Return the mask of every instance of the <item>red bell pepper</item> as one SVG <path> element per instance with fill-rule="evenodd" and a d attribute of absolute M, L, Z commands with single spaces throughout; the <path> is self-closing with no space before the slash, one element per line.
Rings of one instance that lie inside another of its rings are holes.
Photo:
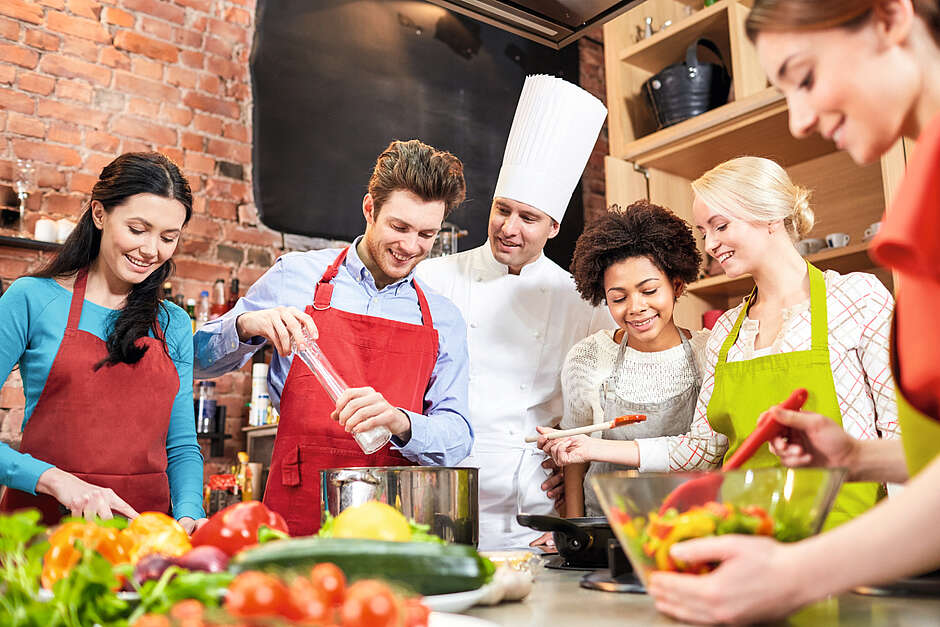
<path fill-rule="evenodd" d="M 279 514 L 270 510 L 259 501 L 248 501 L 231 505 L 214 514 L 208 522 L 193 534 L 192 539 L 193 546 L 209 545 L 218 547 L 231 557 L 244 548 L 257 544 L 259 529 L 264 526 L 287 535 L 288 528 L 284 518 Z"/>

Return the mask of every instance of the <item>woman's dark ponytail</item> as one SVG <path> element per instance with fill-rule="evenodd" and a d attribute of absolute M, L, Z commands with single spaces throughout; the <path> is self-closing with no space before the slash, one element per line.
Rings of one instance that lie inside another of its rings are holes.
<path fill-rule="evenodd" d="M 91 206 L 94 201 L 100 202 L 108 213 L 132 196 L 139 194 L 151 194 L 179 201 L 186 210 L 185 224 L 192 215 L 192 192 L 188 182 L 174 163 L 160 153 L 125 153 L 114 160 L 103 169 L 92 191 L 91 198 L 77 225 L 56 256 L 44 267 L 32 276 L 47 278 L 74 276 L 81 269 L 89 267 L 98 256 L 101 242 L 101 232 L 93 223 Z M 160 288 L 174 270 L 173 260 L 167 260 L 143 281 L 133 286 L 115 320 L 107 339 L 108 356 L 98 366 L 122 363 L 133 364 L 140 360 L 147 349 L 136 341 L 153 331 L 155 337 L 162 338 L 158 321 L 158 314 L 163 305 L 160 298 Z M 167 343 L 161 339 L 165 352 Z"/>

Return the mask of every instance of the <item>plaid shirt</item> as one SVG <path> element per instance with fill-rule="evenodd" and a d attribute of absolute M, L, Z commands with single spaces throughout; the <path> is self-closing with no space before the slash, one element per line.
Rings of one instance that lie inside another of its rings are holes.
<path fill-rule="evenodd" d="M 894 391 L 894 383 L 889 364 L 889 336 L 894 301 L 890 293 L 876 276 L 865 273 L 840 274 L 833 271 L 825 271 L 827 298 L 830 362 L 844 430 L 857 439 L 896 438 L 900 435 Z M 719 317 L 705 348 L 705 364 L 703 381 L 689 434 L 680 436 L 639 440 L 641 471 L 681 471 L 719 467 L 728 446 L 727 438 L 713 430 L 707 418 L 707 408 L 715 386 L 714 372 L 720 349 L 744 306 L 744 302 Z M 770 354 L 809 350 L 811 345 L 811 319 L 808 300 L 784 311 L 781 329 L 770 348 Z M 745 319 L 735 344 L 728 351 L 727 361 L 743 361 L 754 357 L 759 325 L 757 320 Z"/>

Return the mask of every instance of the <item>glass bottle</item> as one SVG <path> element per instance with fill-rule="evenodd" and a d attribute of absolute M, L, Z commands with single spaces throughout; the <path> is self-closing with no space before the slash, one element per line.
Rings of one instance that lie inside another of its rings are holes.
<path fill-rule="evenodd" d="M 229 293 L 228 300 L 226 304 L 226 311 L 233 309 L 239 297 L 239 280 L 236 278 L 232 278 L 230 281 L 230 288 Z"/>
<path fill-rule="evenodd" d="M 196 300 L 193 298 L 188 298 L 186 301 L 186 306 L 185 308 L 191 320 L 191 324 L 193 333 L 195 333 L 196 327 Z"/>
<path fill-rule="evenodd" d="M 196 308 L 195 329 L 197 330 L 210 319 L 210 314 L 209 291 L 204 290 L 200 293 L 200 297 Z"/>
<path fill-rule="evenodd" d="M 203 434 L 212 432 L 217 408 L 216 391 L 216 383 L 213 381 L 198 381 L 198 388 L 195 417 L 196 421 L 196 431 Z"/>
<path fill-rule="evenodd" d="M 226 307 L 225 284 L 224 279 L 218 279 L 213 283 L 212 300 L 209 313 L 209 320 L 214 319 L 219 317 L 225 313 L 227 309 Z"/>
<path fill-rule="evenodd" d="M 241 491 L 241 501 L 249 501 L 253 500 L 253 491 L 251 471 L 248 463 L 249 459 L 247 452 L 241 451 L 237 453 L 238 467 L 236 474 L 236 482 Z"/>

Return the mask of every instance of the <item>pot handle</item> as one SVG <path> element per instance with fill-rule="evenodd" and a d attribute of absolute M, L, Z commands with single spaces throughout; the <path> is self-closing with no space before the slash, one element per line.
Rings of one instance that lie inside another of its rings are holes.
<path fill-rule="evenodd" d="M 330 482 L 333 486 L 340 487 L 348 483 L 360 482 L 372 485 L 379 485 L 380 481 L 374 475 L 367 471 L 355 470 L 341 470 L 337 472 L 330 478 Z"/>
<path fill-rule="evenodd" d="M 592 542 L 592 536 L 579 526 L 564 518 L 546 515 L 519 513 L 516 517 L 518 524 L 540 531 L 549 531 L 564 534 L 567 540 L 567 544 L 573 548 L 578 549 L 590 546 Z"/>

